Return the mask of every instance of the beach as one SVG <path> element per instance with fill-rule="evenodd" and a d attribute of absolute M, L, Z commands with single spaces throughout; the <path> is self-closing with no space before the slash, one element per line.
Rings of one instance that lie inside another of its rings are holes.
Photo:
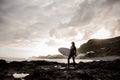
<path fill-rule="evenodd" d="M 8 62 L 4 60 L 0 60 L 0 66 L 1 64 L 0 71 L 0 80 L 120 80 L 120 59 L 115 59 L 117 60 L 109 61 L 101 61 L 103 60 L 98 61 L 86 62 L 78 62 L 74 68 L 71 62 L 69 69 L 68 67 L 67 69 L 67 63 L 62 63 L 51 61 L 40 60 L 24 61 L 14 61 Z"/>

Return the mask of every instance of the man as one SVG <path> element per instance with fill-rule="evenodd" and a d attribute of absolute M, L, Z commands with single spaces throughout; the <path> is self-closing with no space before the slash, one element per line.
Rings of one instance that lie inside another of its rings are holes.
<path fill-rule="evenodd" d="M 71 42 L 72 46 L 71 45 L 70 52 L 68 58 L 68 68 L 69 66 L 71 57 L 73 60 L 73 64 L 74 68 L 76 63 L 75 62 L 76 51 L 76 47 L 74 42 Z"/>

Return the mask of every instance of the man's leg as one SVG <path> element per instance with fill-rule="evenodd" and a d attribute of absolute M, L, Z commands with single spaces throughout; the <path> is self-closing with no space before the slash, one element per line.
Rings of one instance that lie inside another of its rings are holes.
<path fill-rule="evenodd" d="M 75 63 L 76 65 L 75 60 L 75 56 L 72 57 L 73 61 L 73 65 L 75 68 Z"/>
<path fill-rule="evenodd" d="M 69 56 L 68 59 L 68 68 L 70 64 L 70 60 L 71 56 Z"/>

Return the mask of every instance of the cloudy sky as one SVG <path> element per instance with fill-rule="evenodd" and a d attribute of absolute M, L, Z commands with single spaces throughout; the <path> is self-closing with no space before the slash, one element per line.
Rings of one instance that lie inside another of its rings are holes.
<path fill-rule="evenodd" d="M 0 0 L 0 57 L 26 57 L 43 55 L 54 54 L 58 54 L 60 53 L 56 50 L 60 47 L 69 47 L 71 41 L 75 41 L 76 42 L 76 46 L 78 47 L 84 42 L 92 38 L 107 38 L 111 37 L 120 36 L 120 0 Z"/>

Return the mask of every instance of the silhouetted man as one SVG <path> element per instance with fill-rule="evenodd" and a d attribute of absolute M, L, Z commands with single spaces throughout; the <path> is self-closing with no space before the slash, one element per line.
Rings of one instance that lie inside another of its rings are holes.
<path fill-rule="evenodd" d="M 70 52 L 68 58 L 68 68 L 69 66 L 71 57 L 73 60 L 73 64 L 74 68 L 76 63 L 75 62 L 76 51 L 76 47 L 74 42 L 71 42 L 72 46 L 71 45 Z"/>

